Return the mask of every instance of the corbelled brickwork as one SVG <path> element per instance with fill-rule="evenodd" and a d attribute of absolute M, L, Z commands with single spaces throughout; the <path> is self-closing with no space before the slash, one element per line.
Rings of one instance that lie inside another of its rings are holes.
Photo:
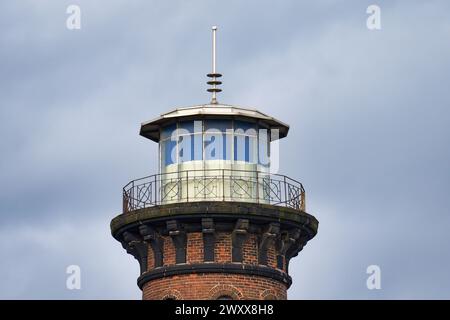
<path fill-rule="evenodd" d="M 292 281 L 288 273 L 289 260 L 299 253 L 305 245 L 317 232 L 317 220 L 306 213 L 274 206 L 254 204 L 217 202 L 203 202 L 195 204 L 169 205 L 144 209 L 118 216 L 111 224 L 114 237 L 122 243 L 123 247 L 139 261 L 141 270 L 137 285 L 142 289 L 142 299 L 286 299 L 288 289 Z M 235 210 L 243 210 L 239 215 Z"/>
<path fill-rule="evenodd" d="M 219 297 L 226 297 L 234 299 L 286 299 L 287 284 L 264 277 L 247 275 L 211 273 L 207 274 L 198 274 L 176 275 L 150 281 L 143 286 L 143 299 L 215 299 Z M 193 264 L 204 263 L 204 247 L 203 236 L 201 231 L 187 234 L 187 264 Z M 230 233 L 220 232 L 217 236 L 217 240 L 214 252 L 216 257 L 215 262 L 224 263 L 232 263 L 232 237 Z M 258 265 L 257 235 L 250 234 L 242 245 L 243 257 L 242 265 Z M 169 237 L 164 237 L 164 266 L 175 265 L 175 249 Z M 268 249 L 267 266 L 277 269 L 275 244 L 271 244 Z M 153 271 L 154 267 L 153 251 L 149 246 L 148 257 L 148 271 Z"/>
<path fill-rule="evenodd" d="M 204 259 L 204 249 L 203 234 L 200 232 L 196 232 L 187 234 L 187 254 L 186 258 L 188 264 L 192 264 L 205 262 Z M 230 233 L 220 232 L 217 235 L 216 244 L 214 250 L 215 260 L 213 261 L 220 263 L 232 263 L 232 237 Z M 258 263 L 258 249 L 257 236 L 252 234 L 247 237 L 242 247 L 243 257 L 242 264 L 257 265 Z M 175 265 L 175 248 L 170 237 L 162 237 L 164 240 L 164 266 Z M 274 268 L 278 268 L 277 265 L 275 244 L 271 244 L 268 248 L 267 257 L 267 266 Z M 153 251 L 150 246 L 148 249 L 148 262 L 147 271 L 150 271 L 155 268 L 154 262 Z M 285 271 L 285 265 L 278 269 Z"/>

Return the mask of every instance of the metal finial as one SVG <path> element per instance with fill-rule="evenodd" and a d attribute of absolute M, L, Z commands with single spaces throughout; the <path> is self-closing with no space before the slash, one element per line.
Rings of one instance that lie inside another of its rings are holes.
<path fill-rule="evenodd" d="M 222 82 L 217 80 L 217 78 L 221 77 L 222 75 L 218 73 L 216 73 L 216 34 L 217 26 L 213 26 L 212 29 L 212 73 L 206 75 L 213 80 L 207 81 L 207 85 L 212 85 L 212 88 L 208 88 L 207 91 L 212 93 L 212 97 L 211 104 L 217 104 L 218 102 L 216 98 L 216 93 L 223 91 L 219 88 L 216 87 L 221 84 L 222 84 Z"/>

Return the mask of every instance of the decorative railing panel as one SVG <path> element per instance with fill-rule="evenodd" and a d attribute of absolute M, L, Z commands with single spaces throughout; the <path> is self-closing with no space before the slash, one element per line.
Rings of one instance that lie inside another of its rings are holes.
<path fill-rule="evenodd" d="M 192 170 L 161 174 L 157 174 L 132 181 L 123 188 L 123 211 L 128 212 L 143 208 L 171 203 L 205 201 L 230 201 L 263 203 L 289 207 L 300 211 L 305 211 L 305 191 L 301 183 L 282 175 L 263 172 L 226 169 L 209 169 L 207 170 Z"/>

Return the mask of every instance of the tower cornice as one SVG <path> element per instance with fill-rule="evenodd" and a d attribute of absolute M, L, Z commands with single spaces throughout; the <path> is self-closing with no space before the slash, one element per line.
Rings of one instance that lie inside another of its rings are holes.
<path fill-rule="evenodd" d="M 138 226 L 148 221 L 165 223 L 169 219 L 187 219 L 204 217 L 219 218 L 247 218 L 255 220 L 280 222 L 284 226 L 302 226 L 312 239 L 317 232 L 319 222 L 315 217 L 305 212 L 290 208 L 266 204 L 262 204 L 242 202 L 237 203 L 233 201 L 197 201 L 199 202 L 177 203 L 156 206 L 139 209 L 118 215 L 111 222 L 111 231 L 116 240 L 118 236 L 132 225 Z M 198 227 L 201 228 L 201 223 Z"/>

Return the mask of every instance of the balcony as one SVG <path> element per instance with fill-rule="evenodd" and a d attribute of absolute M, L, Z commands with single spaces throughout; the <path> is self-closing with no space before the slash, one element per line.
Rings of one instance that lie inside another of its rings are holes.
<path fill-rule="evenodd" d="M 229 169 L 207 169 L 203 170 L 195 170 L 183 171 L 153 175 L 131 181 L 123 189 L 123 212 L 127 213 L 140 209 L 167 204 L 204 201 L 216 201 L 249 202 L 288 207 L 300 211 L 305 211 L 305 191 L 301 183 L 283 175 L 271 174 L 266 172 Z"/>

